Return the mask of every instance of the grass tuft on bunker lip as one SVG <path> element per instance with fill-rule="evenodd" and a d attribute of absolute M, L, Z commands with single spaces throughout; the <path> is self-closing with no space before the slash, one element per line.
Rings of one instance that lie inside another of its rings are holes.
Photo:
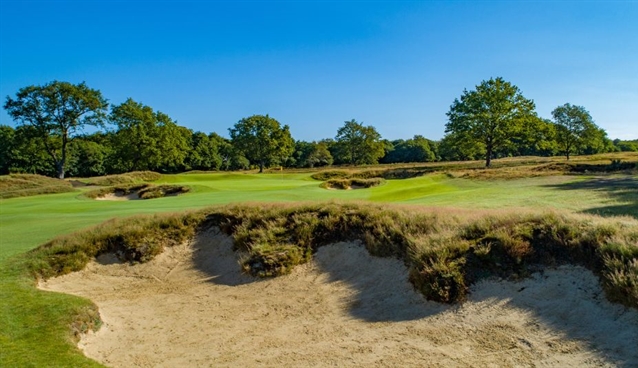
<path fill-rule="evenodd" d="M 120 196 L 136 195 L 136 199 L 151 199 L 164 197 L 174 195 L 183 194 L 189 192 L 190 188 L 186 186 L 174 185 L 157 185 L 144 183 L 142 184 L 136 184 L 120 185 L 93 190 L 85 193 L 86 197 L 94 199 L 102 198 L 108 195 L 113 194 Z"/>
<path fill-rule="evenodd" d="M 160 179 L 162 175 L 156 172 L 150 171 L 136 171 L 128 173 L 109 175 L 84 179 L 78 179 L 88 185 L 101 186 L 111 186 L 131 184 L 139 183 L 143 182 L 156 181 Z"/>
<path fill-rule="evenodd" d="M 161 252 L 164 247 L 178 244 L 194 236 L 198 229 L 215 226 L 234 238 L 236 250 L 242 253 L 242 266 L 245 272 L 255 276 L 267 277 L 287 274 L 297 265 L 308 261 L 320 246 L 337 242 L 360 240 L 373 256 L 401 258 L 408 267 L 410 281 L 427 299 L 448 303 L 460 302 L 466 298 L 472 284 L 482 279 L 493 276 L 509 279 L 520 279 L 544 267 L 571 264 L 584 266 L 598 275 L 609 299 L 638 309 L 638 228 L 621 221 L 548 212 L 525 213 L 503 212 L 482 213 L 463 211 L 435 210 L 353 203 L 345 204 L 329 203 L 297 205 L 242 205 L 221 207 L 183 214 L 140 216 L 124 220 L 113 220 L 91 229 L 55 239 L 29 253 L 29 268 L 36 277 L 47 278 L 82 269 L 90 260 L 103 253 L 110 252 L 129 262 L 146 262 Z"/>
<path fill-rule="evenodd" d="M 355 178 L 351 179 L 331 179 L 321 184 L 321 188 L 332 189 L 344 190 L 355 189 L 362 189 L 374 187 L 381 185 L 386 182 L 384 179 L 380 178 L 360 179 Z"/>

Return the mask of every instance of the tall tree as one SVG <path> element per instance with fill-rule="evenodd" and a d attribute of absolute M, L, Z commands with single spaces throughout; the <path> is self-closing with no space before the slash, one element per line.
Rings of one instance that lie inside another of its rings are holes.
<path fill-rule="evenodd" d="M 365 126 L 361 123 L 356 122 L 353 118 L 351 121 L 345 121 L 343 126 L 339 129 L 335 138 L 339 158 L 338 161 L 353 164 L 351 165 L 368 164 L 374 164 L 378 163 L 379 158 L 383 157 L 385 153 L 384 149 L 385 145 L 380 135 L 373 126 Z"/>
<path fill-rule="evenodd" d="M 517 87 L 499 77 L 495 79 L 484 81 L 472 91 L 465 90 L 460 99 L 455 99 L 447 114 L 448 118 L 446 129 L 446 134 L 454 134 L 458 137 L 465 137 L 481 144 L 485 150 L 486 167 L 490 167 L 493 156 L 496 151 L 509 144 L 511 139 L 520 134 L 525 119 L 534 114 L 535 105 L 533 101 L 525 98 Z"/>
<path fill-rule="evenodd" d="M 196 132 L 192 134 L 191 145 L 191 149 L 186 160 L 188 168 L 194 170 L 216 170 L 220 169 L 222 163 L 222 159 L 219 153 L 219 148 L 216 140 L 201 132 Z"/>
<path fill-rule="evenodd" d="M 333 158 L 329 150 L 326 142 L 315 142 L 295 141 L 295 149 L 292 162 L 298 167 L 308 167 L 312 168 L 316 166 L 327 166 L 333 164 Z"/>
<path fill-rule="evenodd" d="M 66 82 L 54 81 L 43 86 L 30 86 L 22 88 L 17 92 L 15 100 L 8 96 L 4 107 L 12 118 L 19 124 L 33 126 L 37 134 L 37 138 L 40 139 L 55 168 L 58 178 L 64 179 L 68 145 L 83 128 L 88 125 L 97 126 L 102 125 L 108 106 L 107 100 L 103 98 L 100 91 L 89 88 L 84 82 L 76 85 Z"/>
<path fill-rule="evenodd" d="M 8 174 L 10 169 L 13 158 L 13 150 L 15 135 L 15 130 L 13 127 L 5 125 L 0 125 L 0 175 L 4 175 Z"/>
<path fill-rule="evenodd" d="M 551 112 L 556 126 L 556 139 L 562 154 L 565 155 L 568 161 L 570 158 L 570 154 L 578 151 L 580 147 L 584 145 L 586 138 L 590 140 L 597 138 L 600 135 L 595 132 L 599 129 L 594 123 L 592 117 L 584 107 L 573 105 L 567 103 L 558 107 Z"/>
<path fill-rule="evenodd" d="M 233 128 L 229 128 L 232 144 L 246 156 L 251 162 L 259 164 L 260 174 L 267 163 L 281 162 L 293 153 L 294 147 L 294 143 L 287 125 L 281 127 L 278 121 L 266 115 L 254 115 L 250 117 L 241 119 Z"/>
<path fill-rule="evenodd" d="M 155 112 L 151 107 L 134 101 L 130 98 L 123 103 L 112 108 L 111 120 L 119 129 L 114 137 L 113 146 L 117 160 L 118 171 L 151 170 L 173 172 L 183 168 L 186 157 L 190 149 L 191 132 L 187 129 L 178 125 L 167 115 L 159 111 Z"/>
<path fill-rule="evenodd" d="M 420 135 L 415 135 L 412 139 L 404 140 L 398 140 L 391 142 L 393 147 L 383 158 L 382 162 L 386 163 L 413 162 L 428 162 L 436 160 L 436 156 L 432 148 L 432 142 Z"/>

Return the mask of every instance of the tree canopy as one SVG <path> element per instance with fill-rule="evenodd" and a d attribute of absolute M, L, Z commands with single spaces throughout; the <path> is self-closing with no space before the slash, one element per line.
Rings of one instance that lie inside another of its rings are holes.
<path fill-rule="evenodd" d="M 87 125 L 97 126 L 102 124 L 108 107 L 107 99 L 103 98 L 100 91 L 88 87 L 84 82 L 76 85 L 66 82 L 54 81 L 42 86 L 30 86 L 22 88 L 17 92 L 15 100 L 8 96 L 4 107 L 12 118 L 19 124 L 33 126 L 34 137 L 40 139 L 55 168 L 58 178 L 64 178 L 67 159 L 67 151 L 69 142 Z"/>
<path fill-rule="evenodd" d="M 260 173 L 263 172 L 263 168 L 267 163 L 274 164 L 280 164 L 289 156 L 293 153 L 294 145 L 294 141 L 286 124 L 282 128 L 278 121 L 266 115 L 252 115 L 254 116 L 242 119 L 231 128 L 229 130 L 232 142 L 235 147 L 242 152 L 247 159 L 254 163 L 258 163 L 260 168 Z"/>
<path fill-rule="evenodd" d="M 511 139 L 521 133 L 526 119 L 535 115 L 535 106 L 533 101 L 524 97 L 516 86 L 500 78 L 484 81 L 472 91 L 465 90 L 460 99 L 455 99 L 447 114 L 448 118 L 445 132 L 460 137 L 479 143 L 485 150 L 486 167 L 490 166 L 495 151 L 511 143 Z"/>
<path fill-rule="evenodd" d="M 385 146 L 381 139 L 381 135 L 376 130 L 373 126 L 365 126 L 361 123 L 357 122 L 353 119 L 349 121 L 345 121 L 343 126 L 339 129 L 335 138 L 336 144 L 336 150 L 342 162 L 354 165 L 367 164 L 376 164 L 380 158 L 384 156 L 385 152 L 384 148 Z"/>
<path fill-rule="evenodd" d="M 192 132 L 186 128 L 179 126 L 167 115 L 159 111 L 154 112 L 152 108 L 130 98 L 125 102 L 112 108 L 111 122 L 119 128 L 112 144 L 115 151 L 117 160 L 115 164 L 119 171 L 150 170 L 173 172 L 184 169 L 185 161 L 190 148 Z"/>
<path fill-rule="evenodd" d="M 569 160 L 572 153 L 586 153 L 591 154 L 605 151 L 607 145 L 611 145 L 605 131 L 599 128 L 594 122 L 590 114 L 584 107 L 573 105 L 567 103 L 556 108 L 552 112 L 556 129 L 556 141 L 562 154 Z"/>
<path fill-rule="evenodd" d="M 518 88 L 500 78 L 484 81 L 472 91 L 464 90 L 462 96 L 450 107 L 445 137 L 439 141 L 433 141 L 419 135 L 409 139 L 384 140 L 373 126 L 365 126 L 355 120 L 346 121 L 338 130 L 335 139 L 328 138 L 310 142 L 293 140 L 288 127 L 267 116 L 255 115 L 241 120 L 230 129 L 232 140 L 214 133 L 195 132 L 181 125 L 165 114 L 130 98 L 123 103 L 113 106 L 107 118 L 106 111 L 108 104 L 99 91 L 90 89 L 83 83 L 78 85 L 54 81 L 43 86 L 31 86 L 20 89 L 15 97 L 7 97 L 5 108 L 16 122 L 16 126 L 0 125 L 0 175 L 11 173 L 34 173 L 51 176 L 97 176 L 139 170 L 150 170 L 167 173 L 195 170 L 245 170 L 258 165 L 262 172 L 265 166 L 312 167 L 345 164 L 356 165 L 365 164 L 486 159 L 487 166 L 493 158 L 513 156 L 548 156 L 578 154 L 591 154 L 615 151 L 638 151 L 638 141 L 610 140 L 604 130 L 594 124 L 590 115 L 583 107 L 566 104 L 555 109 L 552 120 L 539 118 L 534 112 L 534 103 L 522 96 Z M 89 134 L 82 129 L 89 125 L 98 127 Z M 105 129 L 108 122 L 115 129 Z"/>

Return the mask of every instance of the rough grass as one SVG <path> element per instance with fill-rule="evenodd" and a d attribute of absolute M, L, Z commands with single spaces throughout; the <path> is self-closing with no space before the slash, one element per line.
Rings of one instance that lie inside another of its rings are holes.
<path fill-rule="evenodd" d="M 513 179 L 555 175 L 598 174 L 614 173 L 635 174 L 638 169 L 638 153 L 630 152 L 623 153 L 612 153 L 588 156 L 573 156 L 571 160 L 567 161 L 562 157 L 519 157 L 498 159 L 492 160 L 492 168 L 484 168 L 484 161 L 443 162 L 379 165 L 368 167 L 350 167 L 316 172 L 310 176 L 316 180 L 325 181 L 333 179 L 347 179 L 356 178 L 367 179 L 372 178 L 395 179 L 407 179 L 421 176 L 432 173 L 444 173 L 452 177 L 474 179 Z"/>
<path fill-rule="evenodd" d="M 46 278 L 82 269 L 92 259 L 101 253 L 112 252 L 129 262 L 145 262 L 160 253 L 164 247 L 179 243 L 194 235 L 199 227 L 218 226 L 235 240 L 235 247 L 243 254 L 242 268 L 251 275 L 266 277 L 286 274 L 298 264 L 307 262 L 318 247 L 335 242 L 361 240 L 372 255 L 403 258 L 410 271 L 410 281 L 427 299 L 448 303 L 463 301 L 468 294 L 470 285 L 486 277 L 521 278 L 543 267 L 570 263 L 587 267 L 598 275 L 609 299 L 638 309 L 638 229 L 633 222 L 551 213 L 519 213 L 505 212 L 488 214 L 447 211 L 422 211 L 418 209 L 361 204 L 331 204 L 299 205 L 251 205 L 229 206 L 180 215 L 169 215 L 112 221 L 92 229 L 56 239 L 31 252 L 29 266 L 34 275 Z"/>
<path fill-rule="evenodd" d="M 156 185 L 144 183 L 145 184 L 135 184 L 121 185 L 103 188 L 86 192 L 85 196 L 94 199 L 104 197 L 110 194 L 114 194 L 122 196 L 126 196 L 132 194 L 137 194 L 139 199 L 151 199 L 165 197 L 165 196 L 181 194 L 188 192 L 190 188 L 186 186 L 176 185 Z"/>
<path fill-rule="evenodd" d="M 83 180 L 86 184 L 90 185 L 103 186 L 109 186 L 138 183 L 158 180 L 163 176 L 160 174 L 155 172 L 149 171 L 138 171 L 129 173 L 114 175 L 110 175 L 99 177 L 85 179 Z"/>
<path fill-rule="evenodd" d="M 386 181 L 382 178 L 360 179 L 353 178 L 355 179 L 331 179 L 321 184 L 322 188 L 344 190 L 369 188 L 378 186 L 384 183 Z"/>
<path fill-rule="evenodd" d="M 5 176 L 0 176 L 0 198 L 9 198 L 29 196 L 44 194 L 71 192 L 75 190 L 69 182 L 62 180 L 39 175 L 27 174 L 12 174 Z"/>
<path fill-rule="evenodd" d="M 176 215 L 141 216 L 124 219 L 114 219 L 92 228 L 69 235 L 56 238 L 35 249 L 29 253 L 27 264 L 29 269 L 38 277 L 47 278 L 65 274 L 83 269 L 89 261 L 104 253 L 115 253 L 122 261 L 135 262 L 147 262 L 163 251 L 164 247 L 178 244 L 193 236 L 197 227 L 204 219 L 200 212 Z"/>

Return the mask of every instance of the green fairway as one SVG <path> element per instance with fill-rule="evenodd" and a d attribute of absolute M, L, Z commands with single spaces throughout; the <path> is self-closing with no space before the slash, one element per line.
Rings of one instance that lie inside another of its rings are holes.
<path fill-rule="evenodd" d="M 440 207 L 453 207 L 477 209 L 514 208 L 553 209 L 609 215 L 626 215 L 637 217 L 636 178 L 624 177 L 612 182 L 616 186 L 608 186 L 609 182 L 599 183 L 598 179 L 581 176 L 551 176 L 506 180 L 473 180 L 449 177 L 441 173 L 400 180 L 387 180 L 383 185 L 368 189 L 346 190 L 329 190 L 320 187 L 320 182 L 312 179 L 309 173 L 194 173 L 164 176 L 155 184 L 179 184 L 191 187 L 192 191 L 184 195 L 148 200 L 124 201 L 101 201 L 85 198 L 80 191 L 0 200 L 0 262 L 2 282 L 0 297 L 3 301 L 0 311 L 0 366 L 43 366 L 55 359 L 57 366 L 84 366 L 94 364 L 83 357 L 73 345 L 60 339 L 69 323 L 69 315 L 76 314 L 89 302 L 65 295 L 54 295 L 36 290 L 31 279 L 20 266 L 20 255 L 54 237 L 103 222 L 107 219 L 145 213 L 174 212 L 222 204 L 246 202 L 353 201 L 366 201 Z"/>
<path fill-rule="evenodd" d="M 179 211 L 215 205 L 242 202 L 286 202 L 340 200 L 356 200 L 467 208 L 553 208 L 607 214 L 632 214 L 634 198 L 618 198 L 611 193 L 577 185 L 588 180 L 582 177 L 544 177 L 508 180 L 473 180 L 449 178 L 442 174 L 430 175 L 405 180 L 389 180 L 382 186 L 367 189 L 347 190 L 329 190 L 321 188 L 318 181 L 311 179 L 309 174 L 270 174 L 212 173 L 208 174 L 192 174 L 166 175 L 156 183 L 189 185 L 193 190 L 185 195 L 142 201 L 98 201 L 85 198 L 80 191 L 76 192 L 0 200 L 0 260 L 32 248 L 55 236 L 96 224 L 110 218 L 129 216 L 135 214 Z M 616 213 L 608 208 L 621 208 Z"/>

